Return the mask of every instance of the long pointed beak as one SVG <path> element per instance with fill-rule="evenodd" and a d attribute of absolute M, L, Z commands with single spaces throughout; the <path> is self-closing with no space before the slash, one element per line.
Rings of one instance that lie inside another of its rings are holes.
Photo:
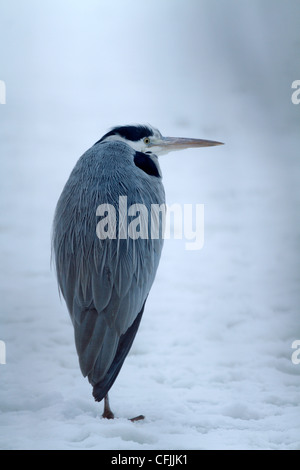
<path fill-rule="evenodd" d="M 157 142 L 154 142 L 153 147 L 157 149 L 159 154 L 164 154 L 173 151 L 182 150 L 188 148 L 208 147 L 210 146 L 223 145 L 223 143 L 215 141 L 199 139 L 189 138 L 165 137 L 162 136 Z"/>

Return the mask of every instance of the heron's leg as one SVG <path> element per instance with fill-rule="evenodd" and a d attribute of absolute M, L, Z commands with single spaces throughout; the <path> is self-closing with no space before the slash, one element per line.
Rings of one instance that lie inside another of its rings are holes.
<path fill-rule="evenodd" d="M 104 399 L 104 411 L 102 415 L 103 418 L 110 419 L 114 419 L 114 415 L 110 408 L 109 403 L 109 401 L 108 394 L 107 394 Z"/>

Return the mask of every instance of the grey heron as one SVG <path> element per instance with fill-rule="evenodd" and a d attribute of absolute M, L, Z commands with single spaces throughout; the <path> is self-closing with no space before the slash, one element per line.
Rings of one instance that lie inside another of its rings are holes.
<path fill-rule="evenodd" d="M 141 320 L 147 298 L 155 277 L 161 254 L 163 243 L 162 233 L 156 237 L 120 237 L 120 230 L 123 229 L 118 211 L 113 212 L 115 216 L 113 236 L 108 236 L 108 230 L 100 236 L 96 232 L 99 215 L 98 209 L 100 205 L 106 209 L 101 212 L 102 220 L 107 216 L 109 207 L 117 207 L 120 196 L 126 196 L 128 206 L 142 204 L 149 212 L 153 203 L 161 207 L 165 202 L 165 197 L 158 157 L 171 151 L 189 148 L 219 145 L 220 142 L 199 139 L 163 137 L 158 130 L 148 125 L 129 125 L 114 128 L 108 132 L 81 156 L 70 175 L 57 204 L 54 219 L 52 240 L 58 285 L 67 305 L 74 329 L 75 342 L 81 371 L 93 387 L 93 395 L 96 401 L 104 400 L 103 418 L 113 419 L 114 415 L 109 406 L 108 393 L 118 375 L 135 337 Z M 150 222 L 146 219 L 145 226 Z"/>

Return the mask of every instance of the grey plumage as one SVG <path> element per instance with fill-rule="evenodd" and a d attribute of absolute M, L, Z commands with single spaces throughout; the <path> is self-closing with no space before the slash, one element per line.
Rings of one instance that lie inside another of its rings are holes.
<path fill-rule="evenodd" d="M 143 203 L 151 211 L 150 203 L 163 204 L 165 199 L 161 178 L 151 176 L 135 166 L 133 159 L 135 151 L 125 143 L 116 141 L 107 143 L 98 143 L 91 148 L 79 159 L 66 184 L 57 205 L 54 221 L 53 244 L 58 281 L 60 289 L 67 304 L 74 328 L 76 345 L 81 370 L 93 386 L 103 382 L 102 390 L 97 389 L 96 399 L 101 400 L 108 392 L 104 379 L 115 358 L 119 343 L 142 309 L 154 280 L 160 257 L 163 243 L 162 239 L 111 239 L 100 240 L 96 234 L 96 209 L 101 204 L 108 203 L 118 208 L 119 196 L 128 196 L 128 206 L 137 203 Z M 118 227 L 118 210 L 116 213 Z"/>
<path fill-rule="evenodd" d="M 104 417 L 113 419 L 108 400 L 108 392 L 115 380 L 130 349 L 140 323 L 146 300 L 154 280 L 159 262 L 163 244 L 163 233 L 158 228 L 162 223 L 159 214 L 150 218 L 152 204 L 164 208 L 165 197 L 157 155 L 189 147 L 213 146 L 220 143 L 206 140 L 163 137 L 159 131 L 149 126 L 121 126 L 113 129 L 106 134 L 79 159 L 70 176 L 57 203 L 53 228 L 53 249 L 59 288 L 66 302 L 74 328 L 75 342 L 82 374 L 92 383 L 94 397 L 98 402 L 105 398 Z M 97 206 L 109 204 L 117 210 L 120 196 L 127 197 L 127 207 L 142 203 L 147 213 L 140 212 L 140 230 L 147 229 L 149 237 L 125 238 L 118 232 L 128 228 L 124 221 L 119 219 L 119 212 L 116 210 L 115 238 L 98 238 L 96 230 L 99 217 Z M 157 227 L 152 233 L 153 224 Z"/>

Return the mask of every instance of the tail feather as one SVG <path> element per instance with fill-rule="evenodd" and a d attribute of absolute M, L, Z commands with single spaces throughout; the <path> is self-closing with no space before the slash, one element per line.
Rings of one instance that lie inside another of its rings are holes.
<path fill-rule="evenodd" d="M 118 375 L 125 359 L 131 347 L 139 326 L 145 306 L 146 300 L 140 312 L 133 323 L 128 329 L 120 338 L 118 346 L 115 357 L 104 379 L 96 384 L 93 388 L 93 395 L 96 401 L 101 401 L 106 395 L 112 386 Z"/>

